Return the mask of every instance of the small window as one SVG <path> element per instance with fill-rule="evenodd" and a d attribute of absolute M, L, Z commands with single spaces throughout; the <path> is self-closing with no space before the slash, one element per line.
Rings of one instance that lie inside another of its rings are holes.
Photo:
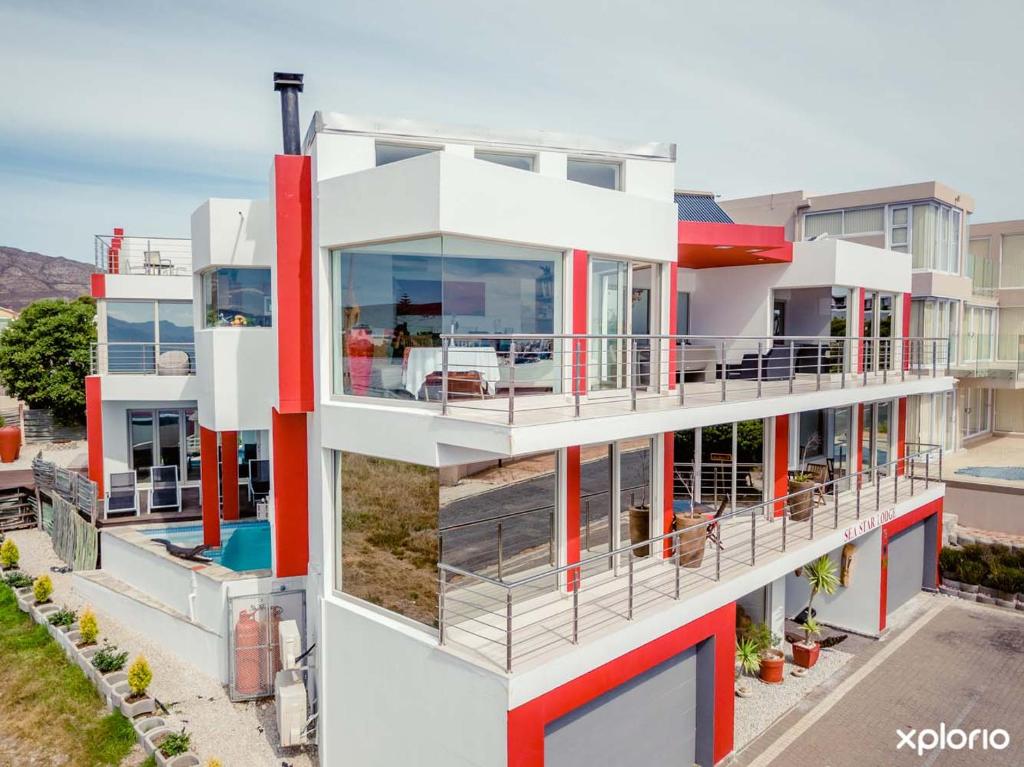
<path fill-rule="evenodd" d="M 804 235 L 805 239 L 824 235 L 841 236 L 843 231 L 843 216 L 842 211 L 806 214 L 804 218 Z"/>
<path fill-rule="evenodd" d="M 203 273 L 202 280 L 205 305 L 205 327 L 270 327 L 272 323 L 271 272 L 266 268 L 216 268 Z"/>
<path fill-rule="evenodd" d="M 376 160 L 376 165 L 380 166 L 422 155 L 440 151 L 441 147 L 431 147 L 382 143 L 378 142 L 375 146 Z"/>
<path fill-rule="evenodd" d="M 615 163 L 574 159 L 570 158 L 567 165 L 567 176 L 569 180 L 607 189 L 616 190 L 620 188 L 620 165 Z"/>
<path fill-rule="evenodd" d="M 481 160 L 510 167 L 533 172 L 535 168 L 535 159 L 533 155 L 482 151 L 475 151 L 475 158 Z"/>

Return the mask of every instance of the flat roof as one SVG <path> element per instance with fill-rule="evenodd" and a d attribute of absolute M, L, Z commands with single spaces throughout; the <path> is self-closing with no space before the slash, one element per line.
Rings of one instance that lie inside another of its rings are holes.
<path fill-rule="evenodd" d="M 472 144 L 476 146 L 508 150 L 534 150 L 543 149 L 587 156 L 674 162 L 676 158 L 676 144 L 669 142 L 636 142 L 551 131 L 519 129 L 498 129 L 476 126 L 446 126 L 418 120 L 375 117 L 316 111 L 304 142 L 308 148 L 316 133 L 343 133 L 388 138 L 404 141 L 417 141 Z"/>

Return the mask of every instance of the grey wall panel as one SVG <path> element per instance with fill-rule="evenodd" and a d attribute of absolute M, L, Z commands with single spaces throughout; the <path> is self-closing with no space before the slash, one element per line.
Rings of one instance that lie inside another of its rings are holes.
<path fill-rule="evenodd" d="M 600 765 L 663 764 L 693 765 L 696 756 L 697 708 L 697 652 L 690 649 L 553 722 L 545 728 L 545 767 L 596 767 Z"/>
<path fill-rule="evenodd" d="M 890 538 L 888 549 L 887 597 L 886 611 L 888 615 L 922 590 L 925 562 L 925 524 L 920 522 Z"/>

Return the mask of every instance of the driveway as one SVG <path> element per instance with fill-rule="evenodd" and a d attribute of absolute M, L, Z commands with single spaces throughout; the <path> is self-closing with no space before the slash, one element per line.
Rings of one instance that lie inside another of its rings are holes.
<path fill-rule="evenodd" d="M 821 767 L 913 766 L 920 767 L 1016 767 L 1024 762 L 1024 612 L 1011 613 L 942 596 L 921 594 L 902 609 L 918 613 L 911 621 L 860 655 L 835 681 L 830 680 L 737 756 L 736 764 L 745 767 L 790 767 L 794 765 L 817 765 Z M 975 736 L 974 747 L 958 746 L 960 735 L 949 736 L 945 748 L 929 743 L 938 739 L 942 723 L 947 730 L 989 730 L 994 745 L 1002 745 L 1003 737 L 993 731 L 1006 730 L 1009 744 L 1002 748 L 983 748 L 981 732 Z M 915 745 L 897 748 L 901 729 Z"/>

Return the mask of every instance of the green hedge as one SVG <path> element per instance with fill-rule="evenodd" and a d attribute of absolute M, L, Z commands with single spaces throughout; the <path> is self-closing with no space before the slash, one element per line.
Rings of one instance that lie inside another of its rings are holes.
<path fill-rule="evenodd" d="M 1006 546 L 998 544 L 969 544 L 962 547 L 944 547 L 940 554 L 940 570 L 945 578 L 972 585 L 982 585 L 1009 594 L 1024 593 L 1024 551 L 1013 550 Z"/>

